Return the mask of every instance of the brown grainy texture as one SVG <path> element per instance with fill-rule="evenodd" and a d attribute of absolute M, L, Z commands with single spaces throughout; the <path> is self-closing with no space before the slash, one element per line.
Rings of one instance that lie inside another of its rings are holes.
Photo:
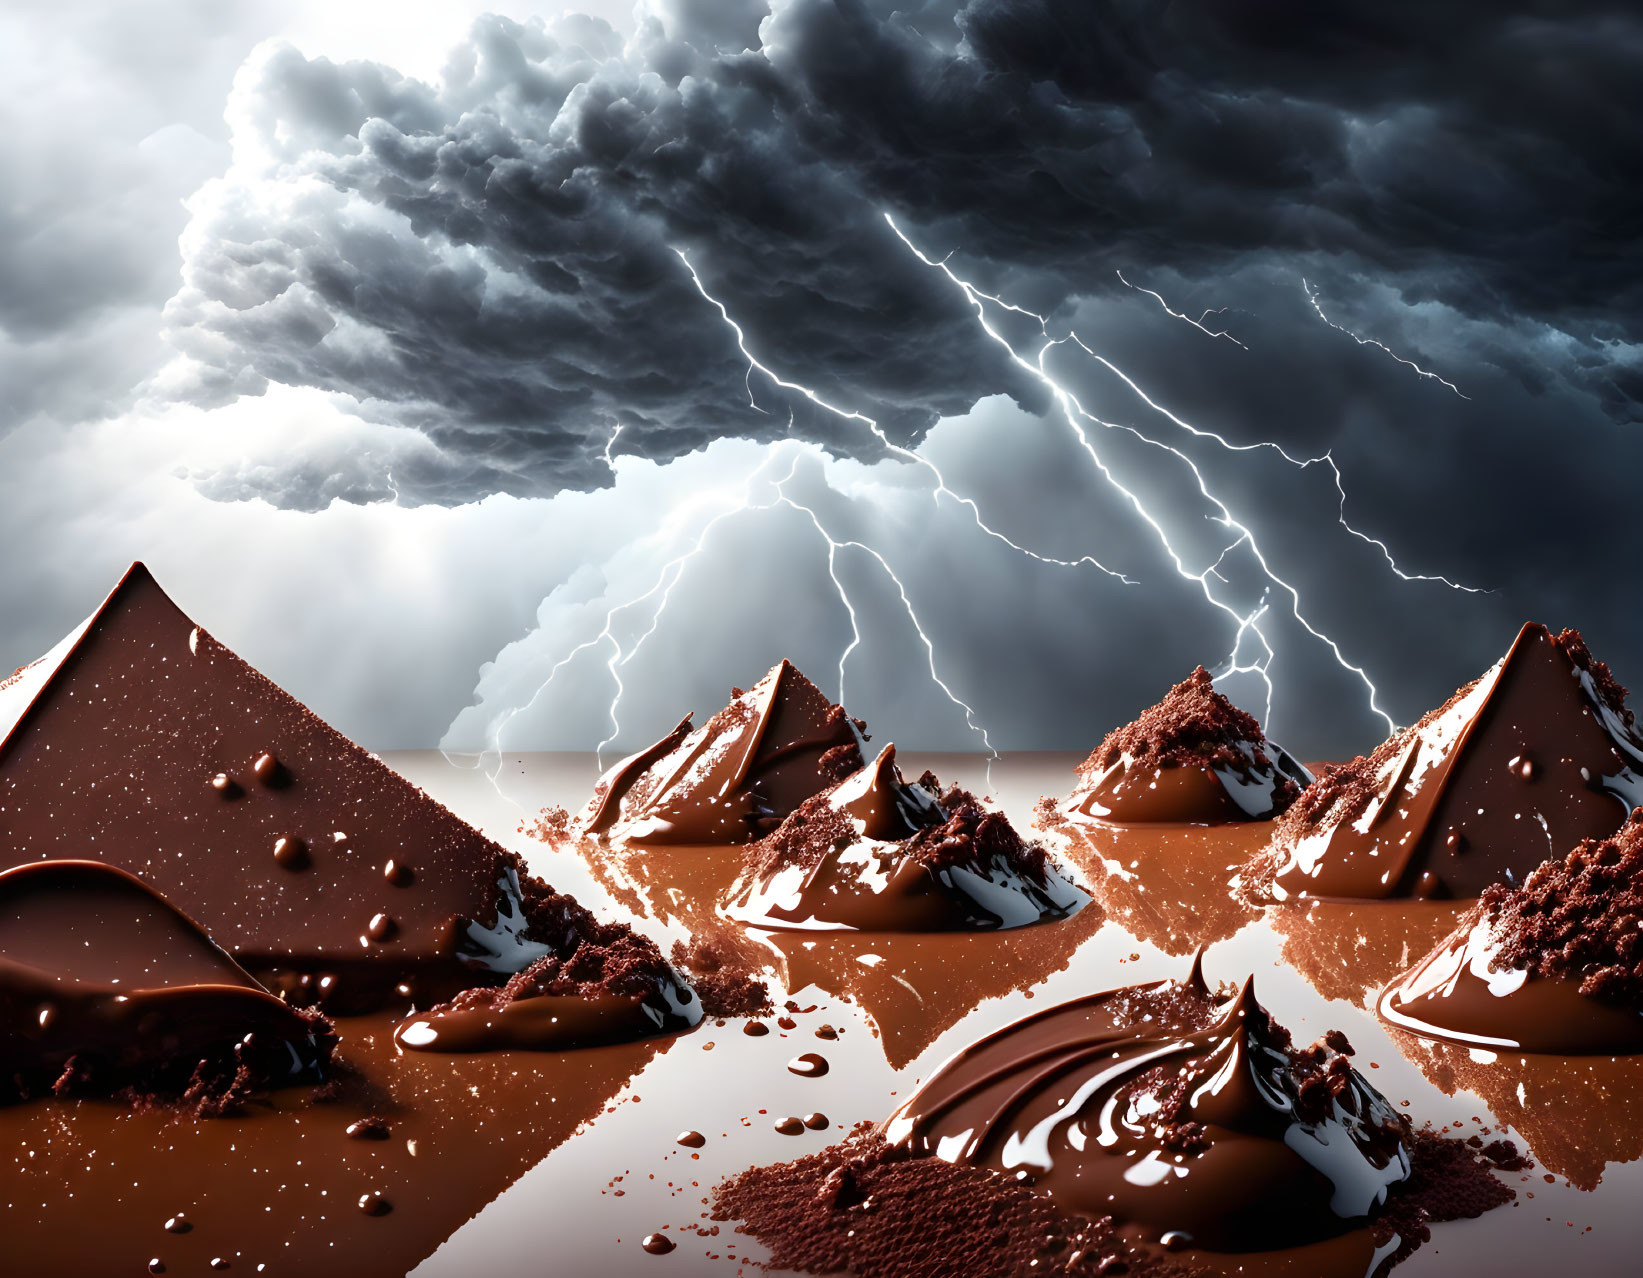
<path fill-rule="evenodd" d="M 688 944 L 681 941 L 675 942 L 671 954 L 674 963 L 686 971 L 701 1003 L 704 1016 L 727 1018 L 763 1017 L 774 1010 L 767 982 L 709 939 L 697 939 Z"/>
<path fill-rule="evenodd" d="M 20 680 L 22 676 L 30 667 L 29 664 L 16 669 L 9 675 L 3 679 L 0 679 L 0 692 L 11 686 Z"/>
<path fill-rule="evenodd" d="M 1629 728 L 1634 724 L 1634 713 L 1626 707 L 1627 690 L 1615 680 L 1607 664 L 1593 658 L 1579 630 L 1567 628 L 1554 637 L 1554 641 L 1568 659 L 1578 668 L 1586 671 L 1591 677 L 1600 700 L 1617 714 Z"/>
<path fill-rule="evenodd" d="M 921 830 L 896 844 L 902 857 L 933 872 L 954 865 L 969 865 L 997 860 L 1011 870 L 1039 884 L 1046 882 L 1047 853 L 1040 844 L 1024 842 L 1003 812 L 985 807 L 973 794 L 955 786 L 941 794 L 939 780 L 927 770 L 916 784 L 939 797 L 946 819 Z M 806 801 L 769 835 L 750 846 L 744 863 L 747 875 L 756 882 L 785 867 L 817 865 L 830 853 L 844 850 L 860 838 L 851 815 L 830 805 L 831 791 Z"/>
<path fill-rule="evenodd" d="M 1411 1176 L 1393 1188 L 1373 1227 L 1378 1245 L 1384 1245 L 1395 1234 L 1402 1240 L 1398 1249 L 1376 1271 L 1381 1276 L 1431 1239 L 1430 1224 L 1478 1217 L 1517 1198 L 1515 1190 L 1495 1176 L 1495 1171 L 1521 1171 L 1533 1165 L 1520 1155 L 1512 1141 L 1499 1139 L 1480 1149 L 1430 1129 L 1411 1131 L 1406 1142 L 1411 1158 Z"/>
<path fill-rule="evenodd" d="M 1492 939 L 1500 946 L 1492 964 L 1496 971 L 1516 968 L 1577 981 L 1582 994 L 1621 1006 L 1643 1010 L 1643 808 L 1639 808 L 1611 839 L 1586 839 L 1559 861 L 1547 861 L 1531 873 L 1519 889 L 1493 885 L 1456 926 L 1461 936 L 1482 918 L 1489 918 Z"/>
<path fill-rule="evenodd" d="M 1129 1253 L 1109 1222 L 1069 1217 L 1025 1184 L 984 1169 L 956 1167 L 936 1158 L 917 1158 L 889 1145 L 869 1124 L 861 1124 L 844 1142 L 791 1162 L 750 1169 L 716 1187 L 709 1212 L 715 1220 L 741 1220 L 738 1231 L 751 1234 L 772 1251 L 770 1266 L 814 1273 L 846 1272 L 868 1278 L 948 1278 L 957 1274 L 1017 1278 L 1051 1274 L 1131 1275 L 1135 1278 L 1191 1273 L 1185 1266 Z"/>
<path fill-rule="evenodd" d="M 1110 732 L 1077 770 L 1084 774 L 1103 771 L 1125 755 L 1154 767 L 1166 765 L 1233 769 L 1243 776 L 1271 766 L 1263 748 L 1266 739 L 1257 720 L 1214 690 L 1210 674 L 1201 666 L 1132 722 Z M 1275 803 L 1288 803 L 1299 793 L 1299 786 L 1280 772 Z M 1237 747 L 1243 742 L 1255 747 L 1254 759 Z"/>
<path fill-rule="evenodd" d="M 861 769 L 865 764 L 857 741 L 853 740 L 824 751 L 817 763 L 821 772 L 831 783 L 836 784 Z M 833 704 L 827 712 L 826 721 L 829 727 L 835 727 L 846 720 L 853 723 L 862 740 L 870 740 L 864 720 L 850 717 L 841 705 Z"/>
<path fill-rule="evenodd" d="M 522 820 L 517 831 L 539 842 L 556 843 L 568 837 L 571 817 L 567 809 L 561 806 L 550 806 L 541 810 L 529 824 Z"/>
<path fill-rule="evenodd" d="M 226 1045 L 221 1051 L 202 1058 L 150 1062 L 137 1070 L 115 1068 L 83 1056 L 71 1057 L 49 1087 L 35 1087 L 30 1080 L 15 1076 L 0 1091 L 12 1099 L 25 1100 L 47 1091 L 60 1099 L 109 1097 L 136 1110 L 181 1109 L 204 1119 L 242 1113 L 246 1103 L 290 1082 L 291 1058 L 283 1042 L 260 1048 L 255 1041 Z M 331 1021 L 315 1009 L 291 1009 L 312 1035 L 315 1074 L 308 1081 L 318 1081 L 330 1069 L 338 1039 Z"/>
<path fill-rule="evenodd" d="M 1064 821 L 1059 800 L 1050 796 L 1040 796 L 1034 805 L 1032 823 L 1035 828 L 1043 830 L 1050 830 L 1062 825 Z"/>
<path fill-rule="evenodd" d="M 488 1008 L 499 1010 L 520 999 L 543 995 L 592 997 L 602 995 L 641 997 L 652 994 L 674 981 L 674 974 L 653 942 L 620 925 L 595 923 L 567 956 L 546 955 L 508 979 L 504 985 L 476 987 L 462 992 L 448 1002 L 428 1010 L 435 1012 Z"/>

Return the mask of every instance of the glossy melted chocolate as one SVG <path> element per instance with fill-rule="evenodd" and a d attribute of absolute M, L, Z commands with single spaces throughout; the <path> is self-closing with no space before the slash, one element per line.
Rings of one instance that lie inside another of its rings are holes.
<path fill-rule="evenodd" d="M 1340 1057 L 1321 1045 L 1302 1058 L 1256 1000 L 1249 982 L 1230 1000 L 1212 995 L 1195 969 L 1193 979 L 1094 994 L 1038 1013 L 961 1050 L 914 1094 L 883 1129 L 890 1142 L 952 1162 L 1029 1175 L 1034 1188 L 1068 1210 L 1136 1227 L 1152 1241 L 1221 1253 L 1270 1252 L 1302 1247 L 1358 1231 L 1378 1212 L 1391 1185 L 1409 1176 L 1410 1162 L 1397 1112 Z"/>
<path fill-rule="evenodd" d="M 1475 897 L 1492 882 L 1520 883 L 1533 867 L 1584 839 L 1612 834 L 1643 796 L 1643 743 L 1612 688 L 1603 688 L 1588 659 L 1574 660 L 1566 643 L 1539 624 L 1526 624 L 1502 662 L 1432 715 L 1385 743 L 1372 755 L 1320 780 L 1278 825 L 1272 845 L 1251 864 L 1250 887 L 1256 896 L 1279 901 L 1297 898 Z"/>
<path fill-rule="evenodd" d="M 834 705 L 794 667 L 784 659 L 750 690 L 737 693 L 729 704 L 699 729 L 691 732 L 689 715 L 663 740 L 615 765 L 601 779 L 580 823 L 586 833 L 637 844 L 720 844 L 749 842 L 774 828 L 800 804 L 862 766 L 860 733 L 841 708 Z"/>
<path fill-rule="evenodd" d="M 950 813 L 926 784 L 907 784 L 896 765 L 894 745 L 888 745 L 872 763 L 794 812 L 777 832 L 750 850 L 747 870 L 731 892 L 725 916 L 760 928 L 878 932 L 917 932 L 1008 928 L 1066 917 L 1085 904 L 1087 897 L 1060 876 L 1042 855 L 1033 856 L 1000 813 L 988 812 L 961 791 Z"/>
<path fill-rule="evenodd" d="M 333 729 L 189 620 L 139 564 L 133 566 L 0 741 L 0 867 L 62 857 L 95 858 L 136 874 L 209 931 L 240 965 L 294 1002 L 341 1013 L 442 999 L 475 984 L 498 981 L 550 951 L 524 916 L 528 883 L 521 862 Z M 560 898 L 552 920 L 570 934 L 552 940 L 574 946 L 580 908 Z"/>
<path fill-rule="evenodd" d="M 45 861 L 0 873 L 0 1075 L 9 1090 L 43 1093 L 52 1087 L 82 1095 L 134 1089 L 143 1096 L 173 1096 L 229 1084 L 241 1069 L 258 1088 L 322 1080 L 334 1043 L 324 1022 L 296 1011 L 267 992 L 184 915 L 136 877 L 96 861 Z"/>

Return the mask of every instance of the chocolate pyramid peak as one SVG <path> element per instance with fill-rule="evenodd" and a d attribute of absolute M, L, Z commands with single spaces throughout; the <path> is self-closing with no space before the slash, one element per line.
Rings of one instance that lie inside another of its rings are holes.
<path fill-rule="evenodd" d="M 1500 662 L 1411 727 L 1391 736 L 1370 754 L 1328 771 L 1306 790 L 1276 827 L 1272 843 L 1253 860 L 1245 877 L 1249 892 L 1262 898 L 1476 897 L 1491 883 L 1519 884 L 1536 865 L 1583 840 L 1613 834 L 1643 797 L 1643 746 L 1620 687 L 1574 629 L 1555 635 L 1542 624 L 1526 624 Z"/>
<path fill-rule="evenodd" d="M 244 968 L 291 1000 L 343 1013 L 445 998 L 474 985 L 500 982 L 541 957 L 573 948 L 596 923 L 583 908 L 531 878 L 520 861 L 324 722 L 198 626 L 178 608 L 143 566 L 135 563 L 89 620 L 0 694 L 0 868 L 45 859 L 92 858 L 134 873 L 198 923 Z"/>
<path fill-rule="evenodd" d="M 864 729 L 784 658 L 749 690 L 733 689 L 730 702 L 699 729 L 690 730 L 690 715 L 662 740 L 615 765 L 603 775 L 580 822 L 585 832 L 633 843 L 728 844 L 749 842 L 771 830 L 804 801 L 861 768 Z"/>

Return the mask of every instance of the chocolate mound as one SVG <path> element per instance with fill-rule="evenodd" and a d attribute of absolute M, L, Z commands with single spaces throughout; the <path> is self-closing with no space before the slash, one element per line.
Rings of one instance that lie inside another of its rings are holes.
<path fill-rule="evenodd" d="M 91 619 L 0 693 L 0 867 L 67 855 L 99 859 L 138 876 L 195 919 L 246 969 L 288 1000 L 339 1014 L 444 999 L 477 984 L 499 984 L 545 955 L 569 956 L 597 925 L 588 911 L 527 875 L 522 863 L 332 728 L 189 620 L 140 564 L 134 565 Z"/>
<path fill-rule="evenodd" d="M 1079 782 L 1067 804 L 1067 813 L 1118 823 L 1160 822 L 1206 824 L 1272 819 L 1284 811 L 1312 779 L 1305 768 L 1280 747 L 1267 741 L 1258 722 L 1214 690 L 1210 675 L 1201 665 L 1184 681 L 1174 686 L 1166 697 L 1130 723 L 1109 733 L 1078 769 Z"/>
<path fill-rule="evenodd" d="M 1152 1243 L 1184 1243 L 1214 1253 L 1271 1252 L 1322 1243 L 1364 1227 L 1380 1212 L 1390 1187 L 1410 1176 L 1406 1125 L 1394 1109 L 1350 1066 L 1348 1044 L 1336 1034 L 1300 1051 L 1255 998 L 1250 981 L 1230 1000 L 1208 990 L 1195 967 L 1192 979 L 1094 994 L 1038 1013 L 961 1050 L 917 1091 L 883 1128 L 889 1141 L 910 1151 L 1009 1175 L 1024 1173 L 1065 1211 L 1114 1219 Z"/>
<path fill-rule="evenodd" d="M 955 788 L 938 797 L 939 783 L 929 772 L 917 783 L 907 784 L 895 762 L 895 746 L 887 745 L 874 762 L 823 793 L 804 802 L 771 834 L 749 848 L 744 871 L 731 890 L 723 913 L 741 922 L 767 928 L 891 932 L 985 930 L 1020 926 L 1070 915 L 1088 899 L 1056 872 L 1041 845 L 1024 843 L 1003 813 L 985 808 L 971 793 Z"/>
<path fill-rule="evenodd" d="M 620 925 L 595 924 L 568 957 L 545 955 L 498 987 L 477 987 L 405 1020 L 395 1031 L 395 1043 L 412 1050 L 463 1053 L 504 1049 L 561 1050 L 629 1040 L 688 1025 L 685 1004 L 688 997 L 653 943 Z"/>
<path fill-rule="evenodd" d="M 1463 1044 L 1558 1054 L 1631 1054 L 1643 1050 L 1643 811 L 1639 809 L 1614 838 L 1585 840 L 1560 860 L 1542 863 L 1518 889 L 1492 884 L 1446 939 L 1386 991 L 1378 1010 L 1390 1023 L 1418 1034 Z"/>
<path fill-rule="evenodd" d="M 1096 994 L 1030 1017 L 957 1054 L 880 1129 L 861 1125 L 842 1143 L 794 1161 L 749 1169 L 715 1187 L 711 1218 L 732 1220 L 772 1251 L 771 1267 L 882 1278 L 971 1273 L 1017 1278 L 1040 1274 L 1184 1275 L 1305 1273 L 1336 1278 L 1378 1277 L 1430 1239 L 1430 1223 L 1479 1215 L 1516 1197 L 1493 1173 L 1527 1167 L 1509 1141 L 1486 1147 L 1415 1129 L 1350 1067 L 1351 1047 L 1337 1031 L 1301 1050 L 1255 1001 L 1248 984 L 1234 998 L 1210 991 L 1196 962 L 1191 978 Z"/>
<path fill-rule="evenodd" d="M 253 1093 L 324 1080 L 336 1040 L 324 1016 L 291 1008 L 260 986 L 187 917 L 135 876 L 95 861 L 45 861 L 0 872 L 0 1095 L 15 1099 L 53 1091 L 59 1095 L 119 1095 L 142 1103 L 179 1098 L 206 1113 L 224 1112 Z"/>
<path fill-rule="evenodd" d="M 585 833 L 631 843 L 674 844 L 719 844 L 751 842 L 769 832 L 807 799 L 861 768 L 864 726 L 835 705 L 785 659 L 749 690 L 733 689 L 731 702 L 694 732 L 689 715 L 664 739 L 613 766 L 600 780 L 579 824 Z"/>
<path fill-rule="evenodd" d="M 1244 876 L 1246 890 L 1257 899 L 1431 897 L 1476 897 L 1493 882 L 1520 883 L 1537 864 L 1582 840 L 1610 836 L 1643 799 L 1643 742 L 1624 703 L 1625 693 L 1572 629 L 1555 636 L 1542 625 L 1526 624 L 1502 661 L 1410 728 L 1392 736 L 1372 753 L 1321 775 L 1279 821 L 1269 846 L 1253 859 Z"/>

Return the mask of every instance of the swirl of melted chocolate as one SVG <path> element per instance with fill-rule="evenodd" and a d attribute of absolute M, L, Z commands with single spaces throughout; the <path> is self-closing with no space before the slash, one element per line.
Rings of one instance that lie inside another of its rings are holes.
<path fill-rule="evenodd" d="M 955 789 L 938 798 L 939 782 L 930 774 L 909 785 L 895 764 L 895 745 L 887 745 L 872 764 L 804 804 L 772 834 L 749 849 L 745 870 L 730 891 L 723 913 L 745 924 L 773 929 L 909 932 L 983 930 L 1016 927 L 1067 916 L 1086 904 L 1087 896 L 1058 874 L 1041 847 L 1024 843 L 1003 814 L 983 807 L 971 794 Z"/>
<path fill-rule="evenodd" d="M 750 842 L 773 829 L 800 804 L 863 766 L 860 744 L 865 740 L 855 723 L 785 659 L 748 691 L 735 690 L 731 703 L 694 732 L 688 715 L 662 740 L 613 766 L 600 780 L 579 824 L 585 833 L 630 843 L 667 844 L 721 844 Z"/>
<path fill-rule="evenodd" d="M 1411 1175 L 1404 1121 L 1351 1066 L 1339 1035 L 1299 1052 L 1256 999 L 1250 981 L 1230 1000 L 1210 993 L 1196 964 L 1191 979 L 1097 993 L 1035 1014 L 957 1053 L 883 1127 L 887 1139 L 918 1154 L 1030 1177 L 1032 1186 L 1067 1210 L 1114 1221 L 1164 1244 L 1232 1254 L 1283 1250 L 1333 1238 L 1365 1225 L 1384 1204 L 1389 1187 Z"/>

